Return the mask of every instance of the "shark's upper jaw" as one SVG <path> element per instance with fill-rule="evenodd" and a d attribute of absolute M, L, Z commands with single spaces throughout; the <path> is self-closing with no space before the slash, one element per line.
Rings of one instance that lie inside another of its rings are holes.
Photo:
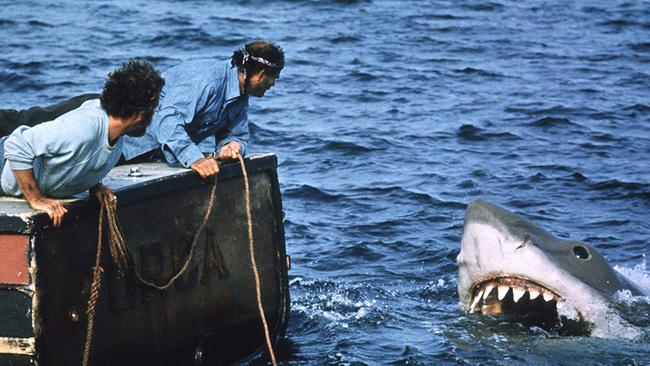
<path fill-rule="evenodd" d="M 540 284 L 525 278 L 512 276 L 498 276 L 500 277 L 487 278 L 474 284 L 471 291 L 470 300 L 466 305 L 471 313 L 478 313 L 486 315 L 499 315 L 513 318 L 529 326 L 537 326 L 544 329 L 556 329 L 560 334 L 571 335 L 585 335 L 589 333 L 590 326 L 584 319 L 579 310 L 573 307 L 572 303 L 546 287 Z M 569 318 L 560 314 L 574 314 Z"/>
<path fill-rule="evenodd" d="M 542 285 L 523 278 L 503 276 L 504 277 L 489 278 L 475 284 L 471 292 L 469 311 L 472 312 L 491 315 L 514 312 L 519 313 L 536 311 L 545 313 L 549 316 L 557 315 L 557 307 L 561 308 L 566 305 L 560 296 Z"/>

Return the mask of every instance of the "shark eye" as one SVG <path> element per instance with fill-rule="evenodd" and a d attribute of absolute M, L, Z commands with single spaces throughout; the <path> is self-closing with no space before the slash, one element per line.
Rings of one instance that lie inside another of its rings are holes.
<path fill-rule="evenodd" d="M 577 258 L 585 260 L 589 259 L 590 255 L 586 248 L 582 246 L 575 246 L 573 249 L 573 251 Z"/>

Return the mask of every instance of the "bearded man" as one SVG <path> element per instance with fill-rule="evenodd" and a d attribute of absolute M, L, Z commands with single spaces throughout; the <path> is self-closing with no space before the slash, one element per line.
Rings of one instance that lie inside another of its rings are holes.
<path fill-rule="evenodd" d="M 162 73 L 166 81 L 161 96 L 160 106 L 154 114 L 152 122 L 143 137 L 129 137 L 125 138 L 124 155 L 125 160 L 142 161 L 164 158 L 168 163 L 177 164 L 196 170 L 203 178 L 216 175 L 220 169 L 215 159 L 234 159 L 246 153 L 249 136 L 248 116 L 249 96 L 262 97 L 268 89 L 274 86 L 284 66 L 284 53 L 279 46 L 264 40 L 259 40 L 247 44 L 235 52 L 229 61 L 201 60 L 184 62 Z"/>

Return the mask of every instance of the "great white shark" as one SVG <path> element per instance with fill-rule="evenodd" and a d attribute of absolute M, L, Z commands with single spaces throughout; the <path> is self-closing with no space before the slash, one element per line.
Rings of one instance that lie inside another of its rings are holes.
<path fill-rule="evenodd" d="M 589 334 L 600 337 L 614 337 L 635 338 L 642 332 L 622 319 L 612 303 L 617 293 L 627 291 L 633 296 L 647 295 L 637 286 L 610 266 L 602 255 L 584 242 L 561 239 L 522 217 L 494 204 L 481 200 L 475 200 L 468 205 L 465 216 L 460 252 L 457 259 L 459 269 L 458 288 L 460 303 L 465 310 L 474 313 L 514 316 L 539 326 L 559 329 L 566 324 L 573 324 L 565 334 Z"/>

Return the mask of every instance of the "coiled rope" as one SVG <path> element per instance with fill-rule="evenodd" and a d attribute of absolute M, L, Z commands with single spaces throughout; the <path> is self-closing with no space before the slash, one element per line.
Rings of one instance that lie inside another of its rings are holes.
<path fill-rule="evenodd" d="M 94 319 L 96 304 L 101 288 L 101 274 L 103 270 L 101 266 L 102 245 L 104 228 L 104 217 L 106 214 L 109 231 L 109 245 L 111 257 L 113 262 L 120 272 L 126 273 L 128 269 L 128 251 L 116 213 L 116 209 L 108 196 L 104 195 L 100 201 L 101 205 L 98 222 L 98 239 L 96 259 L 93 269 L 93 279 L 86 312 L 87 316 L 87 326 L 83 357 L 82 366 L 88 366 L 93 337 Z M 163 286 L 144 280 L 137 269 L 134 271 L 136 276 L 139 281 L 146 285 L 160 290 L 164 290 L 168 288 L 188 269 L 194 254 L 200 233 L 204 230 L 216 201 L 217 187 L 217 179 L 215 175 L 208 207 L 201 224 L 194 237 L 191 248 L 183 265 L 177 273 L 173 276 Z"/>
<path fill-rule="evenodd" d="M 93 272 L 93 278 L 86 312 L 87 316 L 87 326 L 82 365 L 86 366 L 88 365 L 92 343 L 94 326 L 94 320 L 95 310 L 101 287 L 101 275 L 103 271 L 101 264 L 104 216 L 108 217 L 108 224 L 110 232 L 109 248 L 112 259 L 119 271 L 126 272 L 128 265 L 128 252 L 118 225 L 115 214 L 115 208 L 113 203 L 107 195 L 103 195 L 100 204 L 101 204 L 98 222 L 98 235 L 97 250 Z M 117 237 L 122 240 L 116 240 Z"/>

